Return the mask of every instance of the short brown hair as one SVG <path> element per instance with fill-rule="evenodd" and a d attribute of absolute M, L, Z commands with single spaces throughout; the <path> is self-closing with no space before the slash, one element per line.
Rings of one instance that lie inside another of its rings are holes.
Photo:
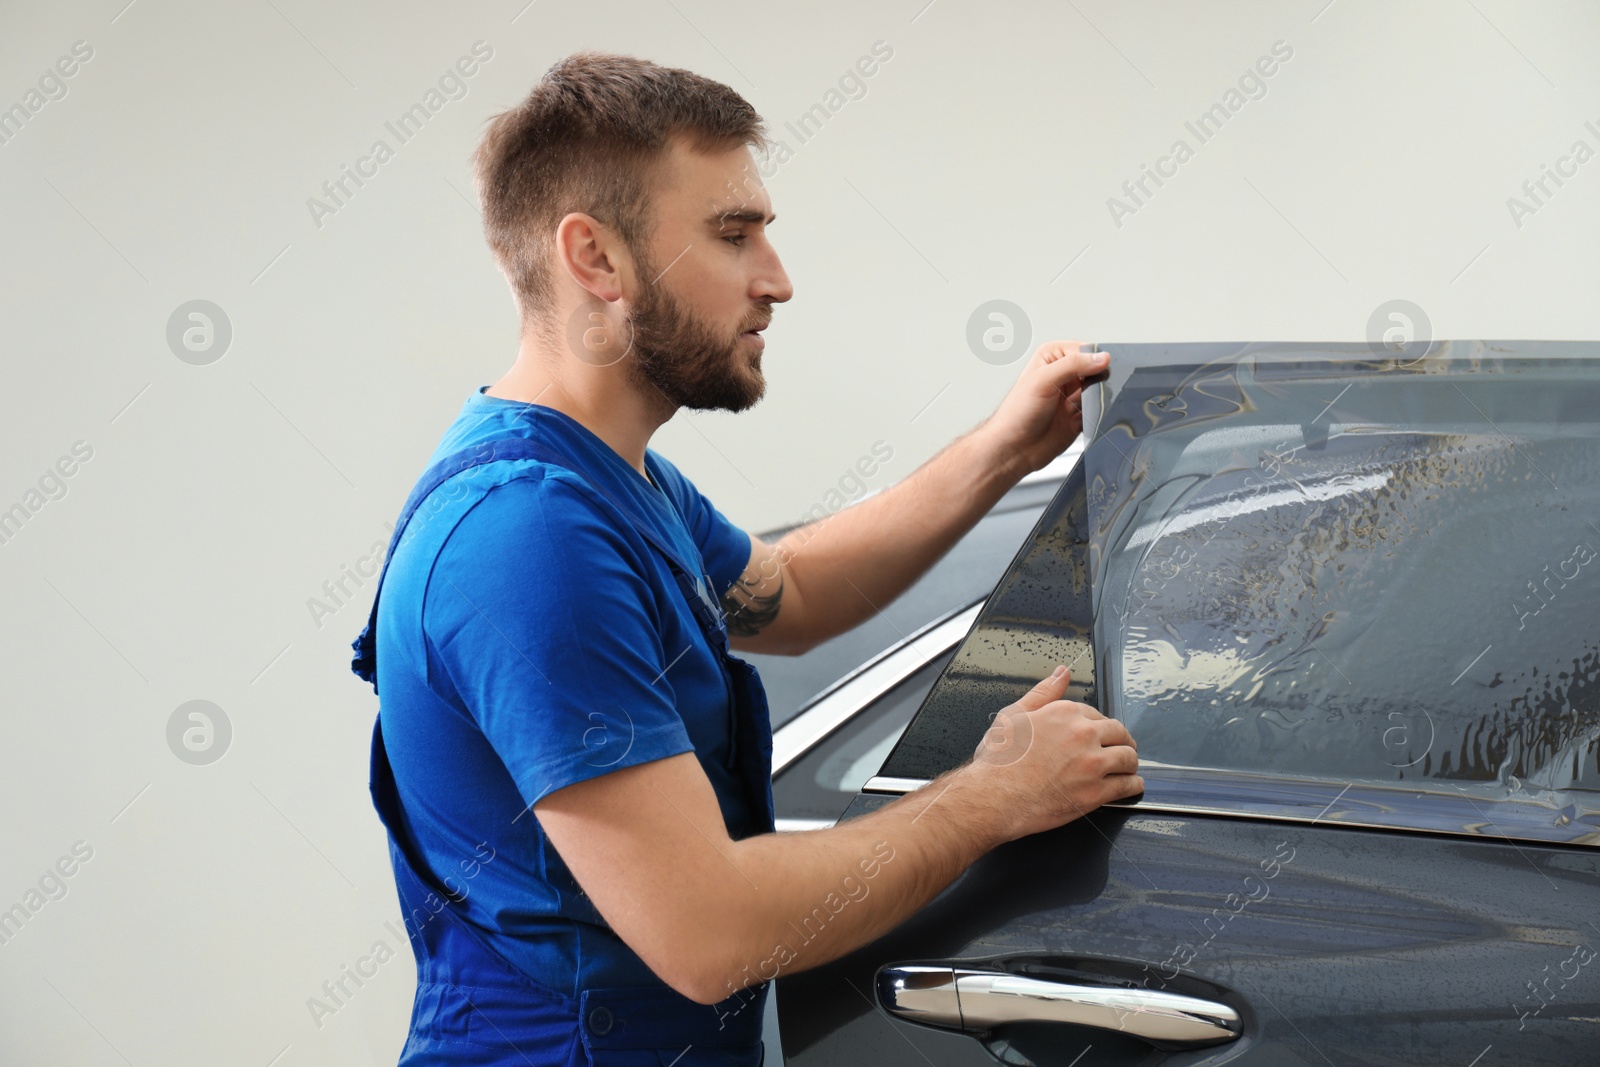
<path fill-rule="evenodd" d="M 614 229 L 631 250 L 643 250 L 654 231 L 654 188 L 673 137 L 683 135 L 695 151 L 725 151 L 750 143 L 763 152 L 769 147 L 762 119 L 750 104 L 730 87 L 683 69 L 665 67 L 631 56 L 583 49 L 554 64 L 521 104 L 495 115 L 472 158 L 487 240 L 513 289 L 527 329 L 554 298 L 553 251 L 556 226 L 569 212 L 585 212 Z"/>

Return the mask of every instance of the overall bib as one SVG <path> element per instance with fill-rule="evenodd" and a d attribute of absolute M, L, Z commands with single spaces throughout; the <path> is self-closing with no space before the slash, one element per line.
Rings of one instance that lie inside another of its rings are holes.
<path fill-rule="evenodd" d="M 453 895 L 433 876 L 403 833 L 398 794 L 383 741 L 381 710 L 372 737 L 369 789 L 376 809 L 387 830 L 400 903 L 418 968 L 411 1035 L 401 1055 L 401 1065 L 503 1064 L 574 1067 L 695 1067 L 699 1065 L 758 1065 L 764 1060 L 761 1033 L 768 981 L 742 990 L 716 1005 L 701 1005 L 663 985 L 586 989 L 575 999 L 533 978 L 495 949 L 479 928 L 451 907 Z M 729 697 L 730 763 L 756 821 L 755 833 L 772 831 L 774 811 L 770 777 L 772 738 L 767 698 L 755 667 L 730 653 L 724 617 L 715 602 L 710 577 L 687 564 L 673 546 L 657 535 L 630 499 L 612 497 L 602 491 L 667 562 L 707 642 L 721 663 Z M 352 671 L 376 688 L 376 627 L 383 576 L 412 515 L 430 493 L 451 476 L 476 465 L 499 460 L 536 459 L 584 475 L 580 467 L 545 441 L 505 436 L 448 455 L 422 474 L 395 526 L 366 627 L 353 642 Z"/>

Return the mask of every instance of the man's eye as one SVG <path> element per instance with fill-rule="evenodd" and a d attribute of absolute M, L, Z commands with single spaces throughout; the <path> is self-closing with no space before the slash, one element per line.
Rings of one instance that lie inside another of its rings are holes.
<path fill-rule="evenodd" d="M 744 240 L 746 235 L 734 235 L 732 236 L 724 237 L 723 240 L 733 242 L 740 242 Z"/>

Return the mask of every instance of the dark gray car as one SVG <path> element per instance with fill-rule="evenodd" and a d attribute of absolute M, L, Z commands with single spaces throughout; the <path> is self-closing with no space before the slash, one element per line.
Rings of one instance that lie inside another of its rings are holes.
<path fill-rule="evenodd" d="M 1354 345 L 1108 346 L 1120 371 L 1090 444 L 1036 521 L 991 594 L 891 652 L 900 665 L 789 748 L 774 790 L 791 796 L 788 774 L 883 760 L 843 815 L 864 814 L 967 760 L 993 716 L 1061 662 L 1074 667 L 1069 695 L 1126 722 L 1138 742 L 1145 795 L 993 851 L 899 929 L 829 965 L 777 979 L 784 1052 L 789 1064 L 1300 1064 L 1562 1064 L 1599 1062 L 1600 916 L 1600 366 L 1596 346 L 1553 342 L 1437 342 L 1394 352 Z"/>

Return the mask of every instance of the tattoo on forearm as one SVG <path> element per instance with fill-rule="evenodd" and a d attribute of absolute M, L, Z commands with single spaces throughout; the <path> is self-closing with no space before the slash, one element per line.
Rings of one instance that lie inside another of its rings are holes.
<path fill-rule="evenodd" d="M 769 594 L 761 595 L 754 591 L 764 583 L 759 574 L 749 571 L 740 577 L 721 599 L 730 633 L 737 636 L 753 636 L 775 620 L 779 612 L 784 586 L 783 571 L 779 569 L 777 588 Z"/>

